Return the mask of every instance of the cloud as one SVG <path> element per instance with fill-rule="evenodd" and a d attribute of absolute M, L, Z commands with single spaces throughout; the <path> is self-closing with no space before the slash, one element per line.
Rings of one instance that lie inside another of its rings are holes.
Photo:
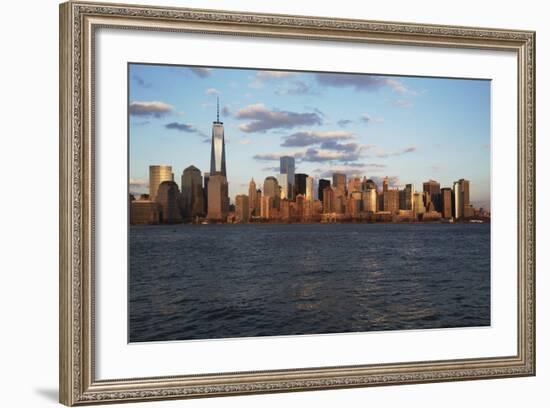
<path fill-rule="evenodd" d="M 222 108 L 221 112 L 223 116 L 227 116 L 226 117 L 231 115 L 231 111 L 228 105 L 227 105 Z"/>
<path fill-rule="evenodd" d="M 275 93 L 279 95 L 308 95 L 316 94 L 310 85 L 302 81 L 296 81 L 292 82 L 290 86 L 282 89 L 278 89 Z"/>
<path fill-rule="evenodd" d="M 274 166 L 276 167 L 265 167 L 261 169 L 261 171 L 266 172 L 267 172 L 274 173 L 272 172 L 278 173 L 280 171 L 280 167 L 278 166 Z"/>
<path fill-rule="evenodd" d="M 319 148 L 327 150 L 332 150 L 344 152 L 353 152 L 357 151 L 362 148 L 359 144 L 355 143 L 344 143 L 346 144 L 339 143 L 335 141 L 326 141 L 321 144 Z"/>
<path fill-rule="evenodd" d="M 347 119 L 342 119 L 337 121 L 337 124 L 342 127 L 345 127 L 350 124 L 353 123 L 353 120 Z"/>
<path fill-rule="evenodd" d="M 197 129 L 193 126 L 189 124 L 176 122 L 172 122 L 165 125 L 166 130 L 167 129 L 172 129 L 184 132 L 192 133 L 196 133 Z"/>
<path fill-rule="evenodd" d="M 360 120 L 365 123 L 380 123 L 384 122 L 384 119 L 381 117 L 373 117 L 368 114 L 368 113 L 364 113 L 360 116 Z"/>
<path fill-rule="evenodd" d="M 190 124 L 177 122 L 173 122 L 166 124 L 164 127 L 167 129 L 176 130 L 180 132 L 191 133 L 195 133 L 199 135 L 204 138 L 204 143 L 208 143 L 211 141 L 210 140 L 206 134 Z M 229 141 L 225 140 L 227 144 L 227 142 Z"/>
<path fill-rule="evenodd" d="M 205 92 L 206 95 L 220 95 L 221 93 L 222 92 L 214 88 L 208 88 Z"/>
<path fill-rule="evenodd" d="M 399 93 L 406 93 L 408 90 L 403 83 L 396 79 L 379 76 L 363 74 L 345 74 L 323 73 L 315 74 L 315 77 L 318 83 L 323 86 L 342 87 L 349 87 L 353 88 L 357 91 L 375 91 L 387 87 L 393 91 Z"/>
<path fill-rule="evenodd" d="M 298 113 L 294 112 L 279 110 L 268 110 L 263 104 L 259 103 L 248 106 L 237 111 L 235 115 L 236 119 L 249 119 L 253 121 L 239 125 L 239 129 L 246 133 L 257 132 L 264 132 L 271 129 L 290 128 L 305 125 L 322 125 L 322 118 L 315 112 Z"/>
<path fill-rule="evenodd" d="M 240 139 L 238 143 L 242 145 L 248 145 L 253 143 L 251 139 Z"/>
<path fill-rule="evenodd" d="M 415 105 L 414 104 L 412 101 L 404 99 L 399 99 L 392 102 L 392 103 L 395 107 L 404 108 L 411 108 Z"/>
<path fill-rule="evenodd" d="M 134 80 L 140 87 L 145 88 L 150 88 L 152 84 L 150 82 L 146 82 L 143 78 L 136 74 L 132 75 L 132 80 Z"/>
<path fill-rule="evenodd" d="M 295 72 L 283 71 L 271 71 L 273 70 L 268 71 L 260 70 L 261 71 L 257 71 L 256 76 L 257 78 L 265 80 L 274 79 L 287 78 L 296 75 L 296 73 Z"/>
<path fill-rule="evenodd" d="M 257 154 L 252 157 L 256 160 L 263 161 L 274 161 L 279 160 L 282 155 L 283 154 L 273 153 L 267 153 L 265 154 Z"/>
<path fill-rule="evenodd" d="M 293 153 L 285 152 L 283 153 L 273 153 L 257 154 L 253 156 L 254 159 L 260 161 L 279 161 L 280 157 L 285 156 L 289 156 L 297 158 L 299 158 L 303 157 L 304 153 L 302 152 L 295 152 Z"/>
<path fill-rule="evenodd" d="M 134 122 L 130 125 L 135 126 L 144 126 L 150 123 L 150 121 L 148 120 L 143 120 L 145 121 Z"/>
<path fill-rule="evenodd" d="M 303 131 L 294 133 L 286 137 L 281 145 L 284 147 L 303 147 L 318 144 L 329 141 L 346 140 L 352 139 L 355 137 L 352 132 L 344 131 Z"/>
<path fill-rule="evenodd" d="M 146 179 L 134 178 L 130 178 L 129 180 L 129 184 L 132 186 L 147 187 L 150 185 Z"/>
<path fill-rule="evenodd" d="M 380 151 L 376 153 L 376 157 L 381 158 L 386 158 L 392 156 L 399 156 L 410 153 L 414 152 L 418 149 L 417 148 L 416 146 L 411 146 L 400 150 L 389 153 L 388 152 Z"/>
<path fill-rule="evenodd" d="M 173 110 L 172 106 L 163 102 L 157 101 L 132 101 L 129 106 L 129 114 L 133 116 L 149 116 L 159 118 L 169 113 Z"/>
<path fill-rule="evenodd" d="M 130 178 L 129 181 L 129 186 L 130 194 L 137 196 L 144 193 L 148 193 L 149 184 L 148 181 L 149 180 L 137 178 Z"/>
<path fill-rule="evenodd" d="M 190 67 L 189 70 L 198 77 L 201 78 L 205 78 L 211 75 L 212 71 L 212 69 L 211 68 L 197 67 Z"/>
<path fill-rule="evenodd" d="M 301 160 L 309 162 L 330 162 L 334 161 L 345 162 L 352 162 L 361 159 L 362 147 L 355 143 L 349 143 L 351 144 L 341 145 L 336 149 L 334 145 L 327 149 L 319 148 L 308 148 Z"/>

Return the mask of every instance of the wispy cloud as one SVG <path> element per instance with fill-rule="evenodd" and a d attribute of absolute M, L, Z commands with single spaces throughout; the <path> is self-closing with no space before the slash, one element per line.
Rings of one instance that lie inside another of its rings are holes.
<path fill-rule="evenodd" d="M 256 72 L 256 78 L 268 80 L 271 79 L 278 79 L 291 77 L 296 75 L 296 73 L 294 72 L 285 71 L 265 70 L 261 70 Z"/>
<path fill-rule="evenodd" d="M 210 68 L 198 67 L 190 67 L 189 70 L 195 75 L 200 78 L 205 78 L 210 76 L 212 72 L 212 69 Z"/>
<path fill-rule="evenodd" d="M 410 146 L 403 149 L 396 151 L 391 152 L 379 151 L 376 153 L 376 157 L 381 158 L 386 158 L 392 156 L 399 156 L 417 151 L 417 147 L 415 146 Z"/>
<path fill-rule="evenodd" d="M 151 122 L 148 120 L 143 120 L 145 121 L 132 122 L 131 125 L 134 126 L 145 126 L 149 124 Z"/>
<path fill-rule="evenodd" d="M 143 88 L 150 88 L 152 84 L 151 82 L 147 82 L 140 76 L 136 74 L 135 74 L 133 75 L 132 76 L 132 80 L 139 86 Z"/>
<path fill-rule="evenodd" d="M 208 88 L 205 92 L 206 95 L 220 95 L 221 93 L 222 92 L 215 88 Z"/>
<path fill-rule="evenodd" d="M 250 139 L 240 139 L 238 143 L 242 145 L 249 145 L 253 143 L 254 142 Z"/>
<path fill-rule="evenodd" d="M 373 117 L 368 114 L 368 113 L 364 113 L 360 116 L 360 120 L 365 123 L 380 123 L 384 122 L 384 118 L 380 117 Z"/>
<path fill-rule="evenodd" d="M 398 99 L 392 102 L 392 103 L 395 107 L 404 108 L 411 108 L 415 105 L 414 104 L 412 101 L 405 99 Z"/>
<path fill-rule="evenodd" d="M 323 73 L 315 74 L 315 77 L 318 83 L 323 86 L 340 87 L 350 87 L 358 91 L 375 91 L 387 87 L 393 91 L 399 93 L 406 93 L 408 90 L 402 82 L 396 79 L 380 76 L 360 74 L 345 74 Z"/>
<path fill-rule="evenodd" d="M 173 106 L 163 102 L 159 101 L 132 101 L 129 106 L 129 114 L 133 116 L 148 116 L 156 118 L 162 117 L 169 113 L 173 111 Z"/>
<path fill-rule="evenodd" d="M 239 125 L 240 130 L 247 133 L 256 132 L 264 132 L 271 129 L 287 129 L 305 125 L 322 125 L 322 120 L 319 114 L 312 112 L 300 113 L 275 109 L 271 110 L 267 109 L 263 104 L 259 103 L 248 106 L 237 111 L 235 115 L 236 119 L 249 119 L 253 121 Z"/>
<path fill-rule="evenodd" d="M 361 147 L 354 143 L 343 145 L 339 145 L 339 148 L 329 147 L 331 148 L 309 148 L 306 150 L 304 155 L 301 159 L 302 161 L 311 162 L 351 162 L 359 160 L 361 157 Z"/>
<path fill-rule="evenodd" d="M 132 194 L 136 196 L 141 194 L 148 193 L 149 184 L 147 180 L 139 178 L 130 178 L 129 181 L 129 188 L 130 194 Z"/>
<path fill-rule="evenodd" d="M 193 126 L 189 124 L 176 122 L 172 122 L 165 125 L 165 128 L 168 129 L 178 130 L 178 131 L 190 133 L 196 133 L 198 130 Z"/>
<path fill-rule="evenodd" d="M 310 85 L 302 81 L 297 80 L 291 82 L 288 86 L 280 88 L 274 92 L 279 95 L 310 95 L 317 94 Z"/>
<path fill-rule="evenodd" d="M 303 147 L 317 144 L 328 141 L 348 140 L 354 138 L 354 134 L 352 132 L 344 131 L 300 131 L 292 134 L 286 137 L 281 145 L 284 147 Z"/>
<path fill-rule="evenodd" d="M 285 156 L 289 156 L 294 157 L 298 159 L 302 157 L 303 157 L 304 153 L 302 152 L 284 152 L 280 153 L 263 153 L 257 154 L 253 156 L 254 159 L 260 161 L 279 161 L 280 157 Z"/>
<path fill-rule="evenodd" d="M 176 122 L 173 122 L 169 123 L 164 126 L 166 129 L 175 130 L 186 133 L 192 133 L 197 134 L 203 138 L 205 142 L 210 142 L 210 140 L 206 134 L 192 125 L 187 123 Z M 226 142 L 227 144 L 227 139 Z"/>
<path fill-rule="evenodd" d="M 279 166 L 275 166 L 273 167 L 265 167 L 261 169 L 263 172 L 267 172 L 274 173 L 272 172 L 278 173 L 280 171 L 280 167 Z"/>
<path fill-rule="evenodd" d="M 338 120 L 337 123 L 340 127 L 345 127 L 350 124 L 353 123 L 353 120 L 347 119 L 340 119 L 342 120 Z"/>

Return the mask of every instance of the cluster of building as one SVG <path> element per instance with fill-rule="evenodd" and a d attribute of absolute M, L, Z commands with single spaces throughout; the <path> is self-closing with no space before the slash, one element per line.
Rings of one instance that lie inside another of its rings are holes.
<path fill-rule="evenodd" d="M 202 175 L 200 169 L 192 165 L 183 170 L 180 187 L 175 181 L 171 166 L 165 165 L 153 165 L 149 167 L 149 194 L 144 194 L 139 197 L 130 196 L 130 223 L 136 224 L 179 223 L 183 222 L 206 223 L 291 222 L 395 222 L 440 221 L 448 222 L 474 220 L 489 220 L 490 214 L 482 209 L 474 209 L 470 202 L 470 181 L 463 179 L 454 182 L 452 187 L 442 187 L 434 180 L 424 181 L 422 191 L 415 191 L 413 184 L 406 184 L 403 189 L 391 188 L 387 177 L 383 179 L 381 188 L 371 179 L 354 176 L 349 178 L 344 173 L 333 173 L 332 180 L 321 179 L 316 183 L 314 178 L 302 173 L 295 173 L 295 157 L 285 156 L 280 158 L 280 174 L 266 177 L 260 189 L 252 177 L 247 194 L 240 194 L 235 197 L 234 204 L 230 205 L 226 167 L 224 131 L 223 123 L 219 121 L 219 109 L 217 119 L 213 122 L 211 150 L 210 171 Z"/>

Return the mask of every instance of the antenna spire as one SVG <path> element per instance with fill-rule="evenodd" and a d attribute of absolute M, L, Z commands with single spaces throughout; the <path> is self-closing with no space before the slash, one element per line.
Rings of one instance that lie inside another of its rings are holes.
<path fill-rule="evenodd" d="M 219 122 L 219 97 L 217 97 L 217 122 Z"/>

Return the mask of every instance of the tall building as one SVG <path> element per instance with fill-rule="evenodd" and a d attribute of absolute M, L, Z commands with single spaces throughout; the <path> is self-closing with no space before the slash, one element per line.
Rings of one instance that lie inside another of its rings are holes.
<path fill-rule="evenodd" d="M 149 199 L 152 201 L 156 201 L 156 197 L 158 189 L 161 183 L 165 181 L 173 181 L 172 167 L 167 165 L 150 165 L 149 168 Z"/>
<path fill-rule="evenodd" d="M 295 197 L 300 194 L 301 194 L 305 196 L 306 194 L 306 182 L 308 175 L 306 174 L 300 173 L 296 173 L 294 179 L 294 197 Z"/>
<path fill-rule="evenodd" d="M 426 212 L 426 209 L 424 205 L 424 200 L 423 193 L 414 193 L 413 196 L 413 210 L 415 214 L 422 214 Z"/>
<path fill-rule="evenodd" d="M 203 184 L 201 172 L 197 167 L 191 165 L 184 170 L 181 177 L 182 213 L 187 217 L 191 217 L 204 214 L 204 201 L 202 185 Z"/>
<path fill-rule="evenodd" d="M 320 179 L 318 185 L 318 199 L 321 201 L 323 201 L 323 192 L 326 187 L 330 187 L 331 185 L 331 181 L 329 180 L 324 179 Z"/>
<path fill-rule="evenodd" d="M 332 186 L 335 188 L 341 188 L 342 191 L 345 192 L 346 186 L 346 174 L 340 173 L 333 173 L 333 179 Z"/>
<path fill-rule="evenodd" d="M 203 177 L 204 181 L 203 189 L 204 193 L 204 199 L 206 204 L 206 208 L 207 208 L 208 202 L 208 184 L 210 176 L 210 174 L 209 172 L 205 172 Z"/>
<path fill-rule="evenodd" d="M 377 188 L 367 187 L 365 192 L 364 190 L 363 195 L 363 210 L 366 212 L 374 213 L 378 211 L 378 207 Z"/>
<path fill-rule="evenodd" d="M 277 176 L 277 180 L 280 190 L 280 199 L 290 199 L 292 196 L 292 192 L 289 190 L 292 188 L 292 184 L 290 183 L 289 176 L 288 174 L 278 174 Z"/>
<path fill-rule="evenodd" d="M 431 180 L 423 183 L 423 192 L 428 194 L 430 198 L 430 202 L 432 202 L 434 206 L 436 211 L 441 211 L 441 201 L 440 196 L 441 192 L 440 185 L 437 181 Z M 425 205 L 428 205 L 427 201 Z"/>
<path fill-rule="evenodd" d="M 207 218 L 212 221 L 221 222 L 226 222 L 229 209 L 228 184 L 225 176 L 218 174 L 215 175 L 211 175 L 208 184 L 208 209 Z"/>
<path fill-rule="evenodd" d="M 387 191 L 383 192 L 383 210 L 389 212 L 396 215 L 399 211 L 399 190 L 395 189 L 387 190 Z"/>
<path fill-rule="evenodd" d="M 180 192 L 177 184 L 172 181 L 163 181 L 159 186 L 156 195 L 156 202 L 160 205 L 161 215 L 161 222 L 164 223 L 169 224 L 182 222 L 182 219 L 180 209 Z"/>
<path fill-rule="evenodd" d="M 272 203 L 273 207 L 278 208 L 280 199 L 280 190 L 278 182 L 275 177 L 270 176 L 265 178 L 263 187 L 263 197 L 272 197 Z"/>
<path fill-rule="evenodd" d="M 362 183 L 363 185 L 361 178 L 356 176 L 357 177 L 352 177 L 348 182 L 348 186 L 347 191 L 348 189 L 348 194 L 350 194 L 356 191 L 361 191 L 362 189 Z"/>
<path fill-rule="evenodd" d="M 383 193 L 387 192 L 389 189 L 389 180 L 387 176 L 385 178 L 384 176 L 383 183 Z"/>
<path fill-rule="evenodd" d="M 286 193 L 287 198 L 292 199 L 294 198 L 293 194 L 294 190 L 295 174 L 295 158 L 291 156 L 281 156 L 280 159 L 280 174 L 288 174 L 288 184 L 286 187 Z M 285 187 L 281 186 L 284 190 Z"/>
<path fill-rule="evenodd" d="M 256 194 L 256 198 L 254 210 L 255 216 L 257 216 L 259 217 L 261 213 L 261 207 L 262 193 L 261 189 L 257 189 Z"/>
<path fill-rule="evenodd" d="M 258 216 L 260 215 L 255 213 L 257 196 L 256 185 L 256 184 L 253 177 L 249 183 L 248 197 L 249 201 L 249 211 L 251 216 Z"/>
<path fill-rule="evenodd" d="M 265 196 L 264 194 L 261 199 L 261 218 L 265 219 L 269 219 L 272 218 L 273 207 L 274 197 L 270 196 Z"/>
<path fill-rule="evenodd" d="M 323 191 L 323 213 L 331 213 L 335 212 L 335 196 L 334 189 L 329 185 L 329 186 L 324 188 Z"/>
<path fill-rule="evenodd" d="M 220 122 L 219 117 L 219 98 L 217 101 L 217 116 L 216 121 L 213 122 L 212 131 L 211 150 L 210 173 L 210 177 L 216 174 L 220 174 L 227 178 L 226 169 L 225 146 L 224 131 L 224 127 L 223 122 Z"/>
<path fill-rule="evenodd" d="M 305 195 L 306 201 L 312 202 L 315 199 L 314 194 L 314 178 L 308 176 L 306 179 L 306 188 Z"/>
<path fill-rule="evenodd" d="M 250 212 L 249 209 L 249 196 L 242 194 L 244 195 L 237 195 L 235 199 L 235 214 L 236 222 L 245 223 L 249 221 Z"/>
<path fill-rule="evenodd" d="M 442 188 L 441 191 L 441 209 L 442 217 L 447 219 L 452 218 L 453 211 L 452 210 L 452 189 L 450 188 Z"/>
<path fill-rule="evenodd" d="M 413 204 L 414 186 L 411 184 L 406 184 L 405 188 L 404 189 L 400 191 L 400 201 L 399 208 L 402 210 L 412 210 L 413 208 Z"/>
<path fill-rule="evenodd" d="M 470 184 L 469 180 L 461 179 L 459 181 L 455 181 L 453 185 L 453 216 L 458 219 L 467 218 L 472 216 L 472 211 L 470 203 L 469 184 Z"/>

